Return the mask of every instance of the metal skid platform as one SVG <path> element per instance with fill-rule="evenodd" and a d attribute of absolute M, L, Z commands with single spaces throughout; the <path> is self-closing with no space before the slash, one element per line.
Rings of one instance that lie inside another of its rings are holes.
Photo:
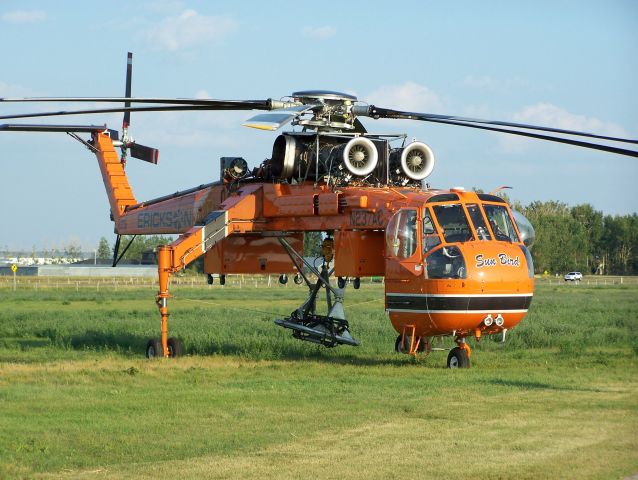
<path fill-rule="evenodd" d="M 351 337 L 347 322 L 324 316 L 311 315 L 305 320 L 298 320 L 288 317 L 287 319 L 275 320 L 274 323 L 285 328 L 293 330 L 293 337 L 300 340 L 320 344 L 327 347 L 334 347 L 338 345 L 343 344 L 354 346 L 359 346 L 360 342 Z"/>
<path fill-rule="evenodd" d="M 278 239 L 296 265 L 299 273 L 303 278 L 310 290 L 308 299 L 287 318 L 274 320 L 274 323 L 285 328 L 293 330 L 293 338 L 322 345 L 328 347 L 334 347 L 342 344 L 354 346 L 359 346 L 360 342 L 353 338 L 349 330 L 349 325 L 345 318 L 345 313 L 343 307 L 344 289 L 331 286 L 329 280 L 333 271 L 328 269 L 328 262 L 324 260 L 320 271 L 301 257 L 297 253 L 283 237 Z M 328 315 L 317 315 L 316 310 L 316 300 L 319 293 L 323 288 L 325 290 Z M 312 284 L 304 272 L 299 260 L 317 276 L 317 282 Z"/>

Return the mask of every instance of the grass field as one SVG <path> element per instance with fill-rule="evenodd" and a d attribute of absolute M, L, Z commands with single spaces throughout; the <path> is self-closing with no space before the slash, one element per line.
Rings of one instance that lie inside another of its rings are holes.
<path fill-rule="evenodd" d="M 473 345 L 472 370 L 444 369 L 446 353 L 438 351 L 417 360 L 393 353 L 395 335 L 383 311 L 382 285 L 365 283 L 359 291 L 348 290 L 346 308 L 352 331 L 363 346 L 326 349 L 292 339 L 289 331 L 274 326 L 271 320 L 289 313 L 305 296 L 303 287 L 269 288 L 175 287 L 170 332 L 184 340 L 189 355 L 178 359 L 148 361 L 141 356 L 147 339 L 157 335 L 159 324 L 151 286 L 113 290 L 80 289 L 73 285 L 34 289 L 0 288 L 0 478 L 353 478 L 357 479 L 420 478 L 623 478 L 638 472 L 638 286 L 539 285 L 529 316 L 509 335 L 505 345 L 486 337 Z"/>

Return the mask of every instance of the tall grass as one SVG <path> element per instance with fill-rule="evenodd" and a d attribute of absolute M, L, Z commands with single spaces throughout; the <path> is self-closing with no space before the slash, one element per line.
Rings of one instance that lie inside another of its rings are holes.
<path fill-rule="evenodd" d="M 365 284 L 361 290 L 347 292 L 345 306 L 353 335 L 363 342 L 360 348 L 342 347 L 332 350 L 298 342 L 290 337 L 290 332 L 274 327 L 272 319 L 285 317 L 302 302 L 306 293 L 305 287 L 273 289 L 182 287 L 173 290 L 174 297 L 171 301 L 170 333 L 183 339 L 188 353 L 204 355 L 216 354 L 235 355 L 255 360 L 268 359 L 324 357 L 358 358 L 391 355 L 395 334 L 383 310 L 383 286 L 376 284 Z M 26 348 L 35 343 L 64 349 L 109 350 L 130 356 L 142 352 L 148 339 L 159 334 L 159 318 L 153 300 L 155 292 L 151 287 L 121 291 L 94 292 L 76 291 L 72 288 L 42 291 L 4 291 L 0 301 L 3 320 L 0 324 L 0 338 L 6 348 L 11 345 Z M 499 350 L 513 352 L 523 349 L 550 348 L 574 355 L 583 349 L 636 348 L 634 331 L 638 326 L 638 286 L 559 286 L 539 286 L 527 318 L 513 331 L 508 332 L 505 344 L 485 338 L 478 347 L 482 350 Z"/>
<path fill-rule="evenodd" d="M 289 331 L 276 327 L 271 321 L 292 311 L 305 297 L 304 287 L 275 289 L 176 287 L 171 302 L 171 334 L 183 338 L 189 355 L 181 359 L 147 361 L 141 357 L 147 338 L 158 335 L 159 321 L 151 287 L 98 293 L 73 289 L 0 292 L 0 478 L 48 478 L 96 476 L 111 478 L 175 477 L 180 478 L 440 478 L 467 475 L 477 478 L 620 478 L 638 472 L 638 352 L 632 340 L 638 324 L 638 286 L 539 286 L 529 316 L 501 343 L 489 338 L 473 343 L 472 370 L 448 371 L 443 351 L 418 360 L 393 353 L 395 334 L 383 310 L 383 286 L 365 284 L 360 291 L 347 291 L 346 310 L 354 335 L 363 346 L 328 349 L 292 339 Z"/>

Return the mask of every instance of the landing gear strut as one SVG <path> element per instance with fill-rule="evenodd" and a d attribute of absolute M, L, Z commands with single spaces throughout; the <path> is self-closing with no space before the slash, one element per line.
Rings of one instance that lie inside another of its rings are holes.
<path fill-rule="evenodd" d="M 323 345 L 327 347 L 334 347 L 340 344 L 357 346 L 361 344 L 351 336 L 343 308 L 343 300 L 344 290 L 340 288 L 335 288 L 330 285 L 329 279 L 334 270 L 329 270 L 328 264 L 330 260 L 324 257 L 320 272 L 296 252 L 284 238 L 279 238 L 280 242 L 297 268 L 300 275 L 306 283 L 310 290 L 308 299 L 287 318 L 275 320 L 275 324 L 293 330 L 293 337 L 303 341 L 307 341 Z M 316 313 L 316 300 L 319 292 L 325 288 L 328 315 L 320 315 Z M 300 261 L 317 276 L 317 283 L 312 284 L 304 272 Z"/>

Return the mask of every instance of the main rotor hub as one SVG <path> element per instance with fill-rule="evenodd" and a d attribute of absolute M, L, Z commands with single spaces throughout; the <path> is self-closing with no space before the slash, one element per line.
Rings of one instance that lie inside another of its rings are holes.
<path fill-rule="evenodd" d="M 357 102 L 357 97 L 353 95 L 340 92 L 325 90 L 305 90 L 305 91 L 292 92 L 292 97 L 297 101 L 299 101 L 305 104 L 321 102 L 332 102 L 343 103 L 347 101 L 350 102 Z"/>
<path fill-rule="evenodd" d="M 355 130 L 354 121 L 355 117 L 352 113 L 352 106 L 357 101 L 357 97 L 353 95 L 340 92 L 325 90 L 308 90 L 306 91 L 299 91 L 292 94 L 294 101 L 299 102 L 305 105 L 313 105 L 317 106 L 312 109 L 313 117 L 309 119 L 298 118 L 292 123 L 302 126 L 324 131 L 334 131 Z"/>

